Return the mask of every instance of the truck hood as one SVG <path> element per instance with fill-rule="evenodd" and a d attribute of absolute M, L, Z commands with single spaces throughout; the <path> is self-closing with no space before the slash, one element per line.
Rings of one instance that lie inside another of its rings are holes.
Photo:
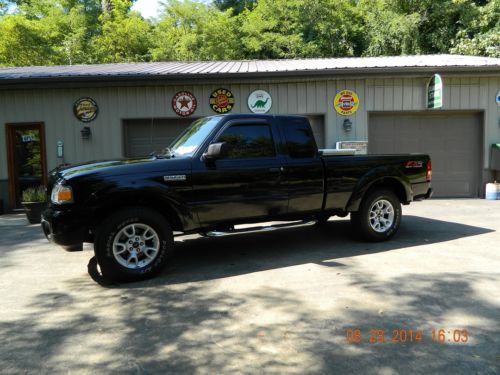
<path fill-rule="evenodd" d="M 63 178 L 66 180 L 71 180 L 79 177 L 88 176 L 115 176 L 127 174 L 134 175 L 153 173 L 161 170 L 166 171 L 184 170 L 190 168 L 190 158 L 178 158 L 162 159 L 154 157 L 147 157 L 145 158 L 117 159 L 112 160 L 92 161 L 90 162 L 56 168 L 51 174 L 58 179 Z"/>

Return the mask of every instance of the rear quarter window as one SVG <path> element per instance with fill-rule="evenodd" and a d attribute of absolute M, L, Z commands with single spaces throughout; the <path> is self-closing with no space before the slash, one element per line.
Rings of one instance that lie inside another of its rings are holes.
<path fill-rule="evenodd" d="M 297 121 L 292 121 L 284 123 L 282 127 L 284 133 L 288 155 L 292 158 L 311 158 L 316 156 L 317 149 L 311 128 L 307 122 L 299 120 Z"/>

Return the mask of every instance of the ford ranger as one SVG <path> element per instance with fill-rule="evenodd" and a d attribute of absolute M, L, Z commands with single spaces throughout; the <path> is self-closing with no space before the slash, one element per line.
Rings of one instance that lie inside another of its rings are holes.
<path fill-rule="evenodd" d="M 94 162 L 57 168 L 50 173 L 48 190 L 50 204 L 42 216 L 42 227 L 47 238 L 69 250 L 81 250 L 83 242 L 93 243 L 98 264 L 104 277 L 124 281 L 145 279 L 158 273 L 166 263 L 174 248 L 174 233 L 197 233 L 209 236 L 232 235 L 246 231 L 234 227 L 241 224 L 280 221 L 295 225 L 299 223 L 324 223 L 331 215 L 351 216 L 351 221 L 362 238 L 369 241 L 386 241 L 397 233 L 401 220 L 401 205 L 431 197 L 432 191 L 430 186 L 432 170 L 430 156 L 416 154 L 394 155 L 354 155 L 332 150 L 318 150 L 308 118 L 296 116 L 234 114 L 197 119 L 163 152 L 140 158 Z"/>

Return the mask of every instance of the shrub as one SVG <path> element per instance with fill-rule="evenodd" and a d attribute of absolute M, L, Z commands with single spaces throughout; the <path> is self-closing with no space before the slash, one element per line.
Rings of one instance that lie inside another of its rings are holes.
<path fill-rule="evenodd" d="M 45 202 L 46 200 L 46 190 L 45 186 L 40 186 L 36 187 L 32 187 L 27 189 L 22 192 L 22 201 L 25 202 Z"/>

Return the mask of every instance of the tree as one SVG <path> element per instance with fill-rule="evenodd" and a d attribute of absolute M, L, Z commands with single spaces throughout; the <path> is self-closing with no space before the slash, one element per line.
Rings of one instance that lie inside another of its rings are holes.
<path fill-rule="evenodd" d="M 134 0 L 0 0 L 0 64 L 9 66 L 22 65 L 37 65 L 175 60 L 271 59 L 309 57 L 364 56 L 441 53 L 458 53 L 491 56 L 500 56 L 500 0 L 249 0 L 167 0 L 158 21 L 145 20 L 137 13 L 130 10 Z"/>
<path fill-rule="evenodd" d="M 232 11 L 228 10 L 223 12 L 213 6 L 193 1 L 169 1 L 165 6 L 163 13 L 154 31 L 151 53 L 153 61 L 166 60 L 205 60 L 242 58 L 237 18 L 232 16 Z"/>
<path fill-rule="evenodd" d="M 450 52 L 473 55 L 480 55 L 494 57 L 500 57 L 500 0 L 490 0 L 484 7 L 480 8 L 478 17 L 473 20 L 469 27 L 460 31 L 457 35 L 457 39 L 454 46 Z"/>
<path fill-rule="evenodd" d="M 361 0 L 359 6 L 364 16 L 363 18 L 365 34 L 364 41 L 363 55 L 368 56 L 411 54 L 417 54 L 421 53 L 421 49 L 417 41 L 418 27 L 421 17 L 418 13 L 412 12 L 409 9 L 403 13 L 398 12 L 390 1 L 384 0 Z"/>
<path fill-rule="evenodd" d="M 45 0 L 19 0 L 15 2 L 17 11 L 15 15 L 8 15 L 0 18 L 0 30 L 5 37 L 0 40 L 0 63 L 6 65 L 43 65 L 84 63 L 89 62 L 88 45 L 93 35 L 100 11 L 99 0 L 57 0 L 53 1 Z"/>
<path fill-rule="evenodd" d="M 19 15 L 9 15 L 3 17 L 0 23 L 0 35 L 3 35 L 0 39 L 0 65 L 11 66 L 45 65 L 47 61 L 51 61 L 53 52 L 52 48 L 46 43 L 46 37 L 45 32 L 36 21 L 29 20 Z"/>
<path fill-rule="evenodd" d="M 150 57 L 150 36 L 153 26 L 138 13 L 130 11 L 133 1 L 129 0 L 112 0 L 110 6 L 103 0 L 103 11 L 99 18 L 100 26 L 100 32 L 92 39 L 91 44 L 93 52 L 92 62 L 108 63 L 144 61 L 149 61 Z"/>
<path fill-rule="evenodd" d="M 350 56 L 360 53 L 359 48 L 362 29 L 360 27 L 361 15 L 357 12 L 354 1 L 344 0 L 319 0 L 315 1 L 301 0 L 260 0 L 252 11 L 243 12 L 242 30 L 244 35 L 242 41 L 249 57 L 256 58 L 284 58 L 305 57 Z"/>
<path fill-rule="evenodd" d="M 231 9 L 235 15 L 239 14 L 246 9 L 251 10 L 257 2 L 257 0 L 214 0 L 213 2 L 216 7 L 223 11 Z"/>
<path fill-rule="evenodd" d="M 4 15 L 7 12 L 8 8 L 8 1 L 4 0 L 0 0 L 0 16 Z"/>
<path fill-rule="evenodd" d="M 364 14 L 367 34 L 366 48 L 363 54 L 376 56 L 382 54 L 387 55 L 433 53 L 448 53 L 455 41 L 456 35 L 469 26 L 478 16 L 479 9 L 477 4 L 481 4 L 481 1 L 461 0 L 372 0 L 361 0 L 359 4 Z"/>

